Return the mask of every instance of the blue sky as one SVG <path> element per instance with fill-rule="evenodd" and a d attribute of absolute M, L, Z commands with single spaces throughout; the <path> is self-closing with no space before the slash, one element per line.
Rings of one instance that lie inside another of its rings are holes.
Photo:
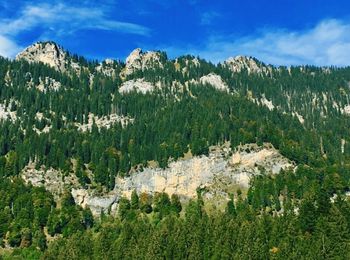
<path fill-rule="evenodd" d="M 145 0 L 141 1 L 119 0 L 96 0 L 92 1 L 66 0 L 0 0 L 0 56 L 12 57 L 25 47 L 39 40 L 52 40 L 63 46 L 71 52 L 80 54 L 92 59 L 118 58 L 123 60 L 134 48 L 139 47 L 145 50 L 165 50 L 171 58 L 185 54 L 198 55 L 213 62 L 220 62 L 231 56 L 242 55 L 253 56 L 265 62 L 278 65 L 304 64 L 350 66 L 350 2 L 341 0 L 334 1 L 316 0 L 247 0 L 243 1 L 229 0 Z"/>

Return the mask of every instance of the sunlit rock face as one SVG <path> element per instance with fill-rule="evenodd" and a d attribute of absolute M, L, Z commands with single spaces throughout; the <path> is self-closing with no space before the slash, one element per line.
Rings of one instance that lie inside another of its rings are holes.
<path fill-rule="evenodd" d="M 272 71 L 272 67 L 268 66 L 265 65 L 254 58 L 250 57 L 242 56 L 235 56 L 237 57 L 232 57 L 228 59 L 224 62 L 224 65 L 229 68 L 232 72 L 237 73 L 241 72 L 245 70 L 250 74 L 254 73 L 257 74 L 267 75 Z"/>
<path fill-rule="evenodd" d="M 98 193 L 92 189 L 84 189 L 79 183 L 76 176 L 72 174 L 65 176 L 61 171 L 50 168 L 48 169 L 43 166 L 39 169 L 35 169 L 35 164 L 31 163 L 23 169 L 21 175 L 26 183 L 30 183 L 35 186 L 42 186 L 52 193 L 58 199 L 66 188 L 70 188 L 73 197 L 76 203 L 84 208 L 90 208 L 95 217 L 102 213 L 113 214 L 117 212 L 119 200 L 122 197 L 130 198 L 133 190 L 135 190 L 139 193 L 145 193 L 153 195 L 164 191 L 170 195 L 177 194 L 184 201 L 196 198 L 198 189 L 202 190 L 204 199 L 219 206 L 224 205 L 227 201 L 231 192 L 238 189 L 248 189 L 251 178 L 257 175 L 266 174 L 278 174 L 282 169 L 295 168 L 294 163 L 284 157 L 270 144 L 266 143 L 262 147 L 255 144 L 248 144 L 240 146 L 232 150 L 228 144 L 221 146 L 211 147 L 209 154 L 182 159 L 170 163 L 166 169 L 148 167 L 134 172 L 128 177 L 122 178 L 117 176 L 115 186 L 113 190 L 107 193 Z"/>
<path fill-rule="evenodd" d="M 40 42 L 32 45 L 28 47 L 23 51 L 16 56 L 17 60 L 21 59 L 25 59 L 29 62 L 42 62 L 54 68 L 59 71 L 65 71 L 67 66 L 67 53 L 59 46 L 55 43 L 51 42 Z"/>
<path fill-rule="evenodd" d="M 152 51 L 144 52 L 139 48 L 133 50 L 127 58 L 126 60 L 126 64 L 124 69 L 121 73 L 120 75 L 121 77 L 125 77 L 130 75 L 137 71 L 142 70 L 142 71 L 149 68 L 157 66 L 159 67 L 163 67 L 163 65 L 161 61 L 161 53 Z"/>
<path fill-rule="evenodd" d="M 137 171 L 127 178 L 117 178 L 116 182 L 115 191 L 120 193 L 120 195 L 130 198 L 132 190 L 136 190 L 139 194 L 143 192 L 153 194 L 160 192 L 165 192 L 170 195 L 175 194 L 179 195 L 183 200 L 196 198 L 198 188 L 204 191 L 204 198 L 209 199 L 213 199 L 219 203 L 225 203 L 229 197 L 229 193 L 238 188 L 245 189 L 249 187 L 250 179 L 254 176 L 261 174 L 278 174 L 283 169 L 294 168 L 294 163 L 284 157 L 270 144 L 264 144 L 262 147 L 255 144 L 247 144 L 232 150 L 228 145 L 219 147 L 213 147 L 208 155 L 197 156 L 189 159 L 185 159 L 170 163 L 167 169 L 153 168 L 146 168 L 141 171 Z"/>
<path fill-rule="evenodd" d="M 103 74 L 108 77 L 113 77 L 114 79 L 117 75 L 116 67 L 119 66 L 118 62 L 112 59 L 106 59 L 98 65 L 96 67 L 96 71 Z"/>
<path fill-rule="evenodd" d="M 151 92 L 155 90 L 158 87 L 151 83 L 146 81 L 143 79 L 137 79 L 133 80 L 130 80 L 125 82 L 121 85 L 119 89 L 119 93 L 124 94 L 134 91 L 138 92 L 139 93 L 146 94 L 147 92 Z"/>
<path fill-rule="evenodd" d="M 226 83 L 222 80 L 221 76 L 218 75 L 214 73 L 210 73 L 210 74 L 203 76 L 200 78 L 200 82 L 203 84 L 208 84 L 217 89 L 218 90 L 228 92 L 229 90 L 229 89 Z"/>

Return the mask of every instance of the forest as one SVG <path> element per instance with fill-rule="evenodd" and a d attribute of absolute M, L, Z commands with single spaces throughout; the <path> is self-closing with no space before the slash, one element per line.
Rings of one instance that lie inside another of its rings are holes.
<path fill-rule="evenodd" d="M 0 58 L 0 110 L 16 113 L 14 118 L 0 118 L 0 259 L 297 259 L 350 259 L 350 202 L 348 198 L 350 190 L 350 151 L 348 130 L 350 126 L 350 117 L 338 108 L 347 104 L 349 96 L 350 68 L 286 67 L 273 68 L 269 74 L 252 74 L 245 70 L 235 74 L 222 64 L 215 65 L 199 58 L 199 65 L 189 62 L 196 57 L 188 56 L 179 57 L 176 62 L 180 68 L 187 68 L 185 73 L 174 66 L 175 62 L 162 53 L 162 67 L 156 66 L 135 73 L 124 79 L 118 76 L 125 65 L 121 62 L 114 63 L 115 76 L 105 75 L 96 69 L 97 63 L 74 55 L 68 56 L 81 66 L 79 73 L 75 71 L 59 72 L 43 63 L 31 63 Z M 178 196 L 164 193 L 149 194 L 133 192 L 130 198 L 120 199 L 117 217 L 104 214 L 95 219 L 90 210 L 77 205 L 68 189 L 58 201 L 44 188 L 26 184 L 21 177 L 22 169 L 31 162 L 60 170 L 67 175 L 74 173 L 83 187 L 95 187 L 106 192 L 114 189 L 116 177 L 128 176 L 133 169 L 148 166 L 150 161 L 155 161 L 160 168 L 167 168 L 170 159 L 177 160 L 190 150 L 194 156 L 208 154 L 209 146 L 222 144 L 229 141 L 233 149 L 240 144 L 268 142 L 297 165 L 296 171 L 283 171 L 277 175 L 265 174 L 251 179 L 249 190 L 233 192 L 225 210 L 207 211 L 200 189 L 195 199 L 183 203 Z M 144 94 L 133 91 L 124 95 L 118 91 L 123 81 L 141 78 L 155 84 L 160 82 L 163 88 Z M 77 125 L 87 124 L 90 113 L 100 117 L 117 114 L 134 120 L 125 125 L 119 121 L 108 128 L 100 128 L 94 121 L 89 131 L 81 131 Z M 190 82 L 210 73 L 219 74 L 229 87 L 229 93 L 217 90 L 208 84 Z M 255 101 L 264 97 L 273 102 L 275 108 L 271 109 Z M 61 83 L 59 89 L 50 89 L 50 80 Z M 50 79 L 44 85 L 45 91 L 35 88 L 46 78 Z M 173 87 L 174 80 L 189 87 L 181 89 Z M 294 113 L 300 114 L 306 122 L 300 122 Z"/>

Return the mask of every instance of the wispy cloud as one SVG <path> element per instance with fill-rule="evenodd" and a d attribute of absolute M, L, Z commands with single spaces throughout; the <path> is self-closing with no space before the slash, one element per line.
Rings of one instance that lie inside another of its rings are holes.
<path fill-rule="evenodd" d="M 312 28 L 304 31 L 292 31 L 280 29 L 275 29 L 265 30 L 256 35 L 238 38 L 231 36 L 223 36 L 217 35 L 208 37 L 204 45 L 200 48 L 192 46 L 187 46 L 183 48 L 179 48 L 174 46 L 163 48 L 169 51 L 171 56 L 189 53 L 195 54 L 214 62 L 220 62 L 231 56 L 240 55 L 244 55 L 253 56 L 267 63 L 279 65 L 295 65 L 302 64 L 346 66 L 350 65 L 350 23 L 333 19 L 322 21 Z"/>
<path fill-rule="evenodd" d="M 210 25 L 216 18 L 220 17 L 220 14 L 216 12 L 211 11 L 209 12 L 203 12 L 201 16 L 200 24 L 203 25 Z"/>
<path fill-rule="evenodd" d="M 116 31 L 124 33 L 146 36 L 150 34 L 150 29 L 138 24 L 115 20 L 108 17 L 108 10 L 103 6 L 93 6 L 89 5 L 89 7 L 69 5 L 63 2 L 50 4 L 44 3 L 35 4 L 31 3 L 26 5 L 20 10 L 18 15 L 14 18 L 4 18 L 0 19 L 0 35 L 3 40 L 8 42 L 7 46 L 16 45 L 14 39 L 20 34 L 26 31 L 34 30 L 40 28 L 43 33 L 42 38 L 54 37 L 55 38 L 65 36 L 82 30 L 93 29 L 111 31 Z M 2 51 L 0 54 L 8 57 L 10 52 Z"/>
<path fill-rule="evenodd" d="M 34 6 L 28 6 L 24 7 L 19 16 L 14 19 L 5 19 L 0 22 L 0 32 L 7 34 L 16 34 L 22 31 L 32 29 L 33 27 L 40 26 L 55 28 L 59 31 L 65 31 L 66 33 L 70 33 L 84 29 L 91 29 L 114 30 L 133 34 L 146 35 L 150 33 L 149 29 L 143 26 L 137 24 L 125 22 L 117 21 L 107 18 L 106 14 L 106 10 L 96 7 L 80 7 L 72 6 L 62 3 L 52 5 L 50 4 L 42 4 Z"/>
<path fill-rule="evenodd" d="M 21 48 L 21 47 L 16 44 L 15 41 L 14 41 L 7 37 L 0 35 L 0 55 L 4 57 L 12 57 L 18 53 Z"/>

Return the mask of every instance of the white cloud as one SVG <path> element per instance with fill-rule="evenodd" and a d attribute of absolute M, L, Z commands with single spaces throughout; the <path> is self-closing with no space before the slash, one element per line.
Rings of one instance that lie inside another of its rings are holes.
<path fill-rule="evenodd" d="M 119 21 L 108 18 L 107 13 L 108 11 L 106 7 L 97 5 L 86 7 L 68 5 L 62 2 L 52 4 L 42 3 L 36 4 L 32 3 L 25 6 L 20 10 L 18 15 L 14 18 L 0 18 L 0 55 L 12 58 L 19 48 L 14 40 L 22 33 L 40 28 L 43 32 L 38 40 L 47 39 L 53 39 L 66 36 L 68 34 L 72 34 L 80 30 L 91 29 L 114 31 L 145 36 L 150 34 L 150 29 L 146 27 L 137 24 Z"/>
<path fill-rule="evenodd" d="M 3 34 L 15 35 L 23 31 L 32 29 L 37 26 L 42 26 L 46 28 L 50 28 L 58 31 L 59 32 L 72 33 L 79 30 L 88 29 L 113 30 L 133 34 L 144 35 L 148 35 L 150 31 L 148 28 L 137 24 L 125 22 L 117 21 L 107 18 L 105 9 L 101 7 L 82 7 L 70 6 L 63 3 L 56 4 L 41 4 L 34 6 L 28 6 L 24 7 L 19 16 L 14 19 L 5 19 L 0 22 L 0 32 Z"/>
<path fill-rule="evenodd" d="M 0 56 L 7 57 L 13 57 L 21 48 L 13 41 L 8 38 L 1 35 L 0 36 Z"/>
<path fill-rule="evenodd" d="M 231 56 L 242 55 L 253 56 L 267 63 L 279 65 L 288 65 L 309 64 L 323 66 L 328 65 L 345 66 L 350 65 L 350 23 L 348 23 L 332 19 L 334 20 L 326 20 L 321 22 L 314 27 L 310 29 L 302 31 L 290 31 L 281 29 L 265 30 L 258 35 L 239 38 L 231 36 L 210 36 L 202 48 L 198 48 L 191 46 L 184 48 L 169 47 L 164 49 L 169 51 L 171 56 L 190 53 L 200 56 L 213 62 L 219 62 L 224 60 Z"/>

